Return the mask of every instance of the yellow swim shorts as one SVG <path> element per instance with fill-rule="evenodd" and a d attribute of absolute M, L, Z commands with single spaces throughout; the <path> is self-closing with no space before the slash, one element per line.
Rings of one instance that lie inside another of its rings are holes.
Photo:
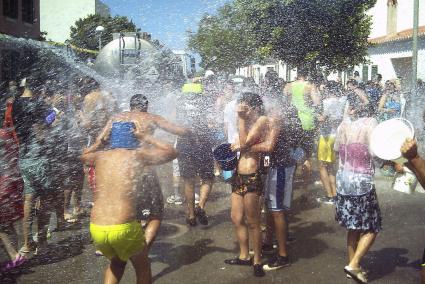
<path fill-rule="evenodd" d="M 332 136 L 320 136 L 318 146 L 318 160 L 321 161 L 331 163 L 335 162 L 336 159 L 335 154 L 334 148 L 335 140 L 335 136 L 331 135 Z"/>
<path fill-rule="evenodd" d="M 145 247 L 145 238 L 143 230 L 140 223 L 134 220 L 133 222 L 124 224 L 103 226 L 90 223 L 90 230 L 91 236 L 97 250 L 99 250 L 109 259 L 116 257 L 123 261 L 127 261 L 132 256 L 140 252 Z"/>

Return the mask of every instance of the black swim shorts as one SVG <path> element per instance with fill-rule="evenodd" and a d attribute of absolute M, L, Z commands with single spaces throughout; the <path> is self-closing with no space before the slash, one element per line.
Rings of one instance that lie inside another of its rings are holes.
<path fill-rule="evenodd" d="M 211 140 L 201 137 L 184 137 L 177 140 L 176 148 L 179 153 L 178 159 L 178 163 L 180 172 L 180 176 L 184 178 L 192 178 L 198 176 L 204 180 L 209 180 L 214 178 L 214 163 L 212 149 L 212 144 Z"/>
<path fill-rule="evenodd" d="M 137 217 L 139 220 L 158 219 L 162 219 L 163 214 L 164 210 L 164 200 L 159 180 L 157 174 L 153 171 L 144 173 L 138 185 L 137 196 Z"/>
<path fill-rule="evenodd" d="M 243 196 L 248 193 L 255 193 L 260 196 L 262 195 L 263 185 L 262 179 L 261 178 L 261 174 L 257 173 L 253 173 L 253 174 L 244 175 L 240 174 L 237 174 L 232 177 L 231 186 L 232 184 L 232 193 L 234 193 Z"/>

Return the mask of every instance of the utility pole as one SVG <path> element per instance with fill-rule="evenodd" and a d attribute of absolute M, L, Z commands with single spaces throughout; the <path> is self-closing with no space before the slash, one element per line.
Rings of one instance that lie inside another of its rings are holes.
<path fill-rule="evenodd" d="M 413 90 L 416 86 L 417 82 L 417 77 L 418 47 L 418 35 L 419 15 L 419 0 L 414 0 L 414 7 L 413 28 L 413 37 L 412 58 L 412 88 Z"/>

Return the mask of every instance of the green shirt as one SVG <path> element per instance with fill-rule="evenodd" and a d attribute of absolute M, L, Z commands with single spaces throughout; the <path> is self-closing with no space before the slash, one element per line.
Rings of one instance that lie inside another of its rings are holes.
<path fill-rule="evenodd" d="M 314 129 L 314 118 L 313 109 L 307 106 L 305 100 L 304 96 L 305 92 L 305 88 L 308 82 L 293 82 L 291 85 L 292 103 L 296 108 L 298 112 L 298 117 L 300 118 L 303 130 L 310 130 Z"/>

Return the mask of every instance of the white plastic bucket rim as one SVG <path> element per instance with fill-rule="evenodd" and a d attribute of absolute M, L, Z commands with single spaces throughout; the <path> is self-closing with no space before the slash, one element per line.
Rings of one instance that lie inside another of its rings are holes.
<path fill-rule="evenodd" d="M 394 118 L 378 124 L 372 132 L 370 146 L 373 153 L 378 157 L 384 160 L 389 160 L 394 161 L 399 163 L 403 163 L 406 161 L 402 156 L 400 149 L 403 144 L 407 138 L 414 139 L 414 130 L 413 126 L 411 122 L 405 119 L 401 118 Z"/>

